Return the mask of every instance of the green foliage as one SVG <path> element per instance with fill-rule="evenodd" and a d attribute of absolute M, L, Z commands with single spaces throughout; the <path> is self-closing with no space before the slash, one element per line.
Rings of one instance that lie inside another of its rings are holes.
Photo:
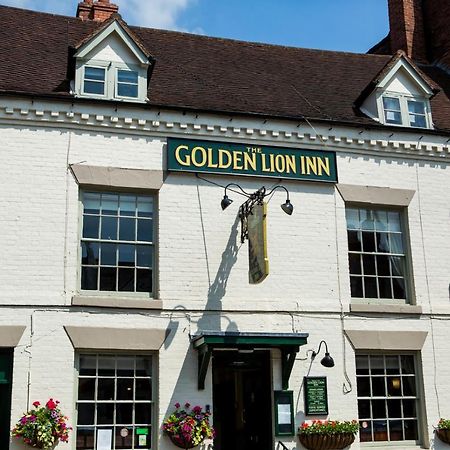
<path fill-rule="evenodd" d="M 446 430 L 450 430 L 450 420 L 441 418 L 438 423 L 436 427 L 438 429 Z"/>
<path fill-rule="evenodd" d="M 356 420 L 348 421 L 332 421 L 328 420 L 324 421 L 319 420 L 315 420 L 311 423 L 303 422 L 298 431 L 299 434 L 318 434 L 325 435 L 348 434 L 348 433 L 355 434 L 359 431 L 359 425 Z"/>

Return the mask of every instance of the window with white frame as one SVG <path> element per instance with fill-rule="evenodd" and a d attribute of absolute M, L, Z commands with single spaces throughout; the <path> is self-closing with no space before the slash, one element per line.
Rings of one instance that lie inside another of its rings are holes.
<path fill-rule="evenodd" d="M 106 73 L 106 69 L 104 68 L 86 66 L 84 69 L 83 92 L 89 94 L 104 96 L 105 94 Z"/>
<path fill-rule="evenodd" d="M 357 394 L 359 423 L 360 427 L 360 442 L 385 442 L 408 441 L 414 446 L 419 439 L 419 397 L 417 383 L 417 374 L 416 361 L 414 355 L 406 354 L 357 354 L 356 359 Z"/>
<path fill-rule="evenodd" d="M 153 389 L 152 362 L 152 357 L 143 355 L 80 354 L 78 360 L 78 381 L 76 443 L 76 450 L 94 450 L 100 448 L 107 448 L 112 450 L 125 449 L 149 450 L 152 446 Z"/>
<path fill-rule="evenodd" d="M 406 254 L 402 219 L 400 211 L 352 207 L 347 207 L 346 212 L 351 298 L 407 300 L 407 285 Z"/>
<path fill-rule="evenodd" d="M 386 93 L 382 97 L 383 121 L 386 124 L 398 125 L 421 128 L 430 128 L 430 120 L 428 112 L 428 101 L 405 96 Z"/>
<path fill-rule="evenodd" d="M 138 72 L 131 70 L 118 69 L 117 74 L 117 96 L 122 97 L 137 98 L 139 85 L 138 80 Z"/>
<path fill-rule="evenodd" d="M 82 192 L 82 199 L 83 210 L 82 219 L 81 256 L 81 289 L 91 291 L 135 292 L 152 293 L 153 285 L 154 250 L 153 197 L 146 195 L 136 195 L 128 193 Z"/>

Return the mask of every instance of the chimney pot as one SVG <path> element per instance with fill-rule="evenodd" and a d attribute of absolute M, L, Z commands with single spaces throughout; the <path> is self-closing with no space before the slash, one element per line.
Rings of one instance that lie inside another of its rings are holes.
<path fill-rule="evenodd" d="M 77 8 L 77 12 L 76 16 L 84 20 L 90 20 L 99 22 L 104 21 L 108 19 L 114 14 L 118 13 L 118 6 L 112 3 L 108 0 L 84 0 L 79 3 Z"/>

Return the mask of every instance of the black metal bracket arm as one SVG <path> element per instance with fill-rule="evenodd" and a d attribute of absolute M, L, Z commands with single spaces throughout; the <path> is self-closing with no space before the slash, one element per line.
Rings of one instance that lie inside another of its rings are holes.
<path fill-rule="evenodd" d="M 282 373 L 282 389 L 286 391 L 289 387 L 289 380 L 295 361 L 295 357 L 299 350 L 299 347 L 293 347 L 289 348 L 283 348 L 281 351 Z"/>

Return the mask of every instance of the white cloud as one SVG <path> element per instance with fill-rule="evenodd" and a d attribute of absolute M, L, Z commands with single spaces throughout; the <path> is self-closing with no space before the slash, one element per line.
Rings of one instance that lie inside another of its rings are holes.
<path fill-rule="evenodd" d="M 119 11 L 123 18 L 131 25 L 186 31 L 179 23 L 180 17 L 184 11 L 194 4 L 198 0 L 111 0 L 111 3 L 116 3 L 119 7 Z M 75 17 L 77 5 L 80 0 L 0 0 L 0 4 L 41 11 L 58 14 L 62 14 Z M 190 30 L 202 34 L 202 29 Z"/>
<path fill-rule="evenodd" d="M 119 7 L 119 11 L 124 18 L 129 24 L 147 27 L 151 27 L 176 30 L 182 29 L 178 22 L 179 17 L 188 7 L 193 5 L 196 0 L 115 0 Z"/>

